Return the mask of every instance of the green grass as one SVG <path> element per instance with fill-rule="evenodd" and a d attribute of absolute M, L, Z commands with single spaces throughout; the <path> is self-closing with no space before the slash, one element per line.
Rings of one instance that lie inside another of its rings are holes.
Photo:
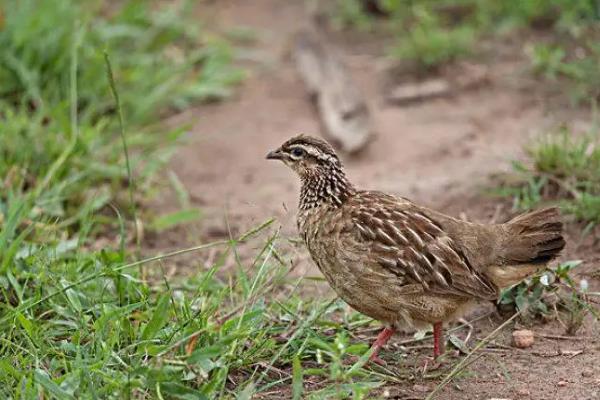
<path fill-rule="evenodd" d="M 334 27 L 338 29 L 349 28 L 347 27 L 363 31 L 368 31 L 372 29 L 375 21 L 367 14 L 364 11 L 360 0 L 337 0 L 335 3 L 335 11 L 331 16 L 331 21 Z"/>
<path fill-rule="evenodd" d="M 574 275 L 574 269 L 583 262 L 579 260 L 574 260 L 561 263 L 519 283 L 502 291 L 499 302 L 499 309 L 505 309 L 516 310 L 521 314 L 522 318 L 530 320 L 536 318 L 550 319 L 555 318 L 569 322 L 563 323 L 567 334 L 574 335 L 582 325 L 584 317 L 588 314 L 592 314 L 595 318 L 600 318 L 598 311 L 588 301 L 586 297 L 589 292 L 585 285 L 577 284 Z"/>
<path fill-rule="evenodd" d="M 600 7 L 596 0 L 527 0 L 515 2 L 488 0 L 426 0 L 422 1 L 384 0 L 379 3 L 388 15 L 386 19 L 378 19 L 366 13 L 359 0 L 339 2 L 331 17 L 333 24 L 339 27 L 351 27 L 363 30 L 372 28 L 378 24 L 390 33 L 395 39 L 389 50 L 392 57 L 413 65 L 416 71 L 431 71 L 454 61 L 477 56 L 484 50 L 484 41 L 506 41 L 507 35 L 512 35 L 520 39 L 525 47 L 533 49 L 529 51 L 533 71 L 552 81 L 564 81 L 569 89 L 570 97 L 577 102 L 600 96 L 600 73 L 596 67 L 600 58 L 600 49 L 597 44 L 600 30 Z M 531 35 L 532 30 L 543 31 L 544 35 Z"/>
<path fill-rule="evenodd" d="M 392 55 L 399 59 L 415 63 L 419 67 L 427 70 L 432 69 L 456 60 L 464 58 L 472 54 L 476 36 L 474 28 L 468 24 L 462 24 L 455 26 L 450 26 L 444 23 L 440 16 L 424 5 L 415 5 L 410 10 L 411 27 L 401 34 L 402 38 L 397 46 L 392 49 Z M 409 17 L 404 17 L 402 24 L 408 23 Z"/>
<path fill-rule="evenodd" d="M 4 2 L 0 12 L 4 17 L 0 37 L 0 113 L 4 137 L 0 143 L 0 174 L 1 180 L 0 209 L 6 213 L 14 201 L 32 205 L 30 214 L 22 217 L 42 224 L 59 225 L 54 230 L 77 229 L 88 214 L 103 210 L 100 220 L 115 220 L 113 211 L 106 211 L 109 202 L 130 214 L 132 202 L 137 203 L 152 191 L 156 174 L 166 163 L 183 131 L 179 128 L 167 131 L 157 123 L 162 115 L 197 102 L 219 99 L 228 95 L 244 73 L 232 66 L 232 49 L 226 42 L 201 30 L 193 14 L 192 1 L 180 1 L 168 6 L 151 7 L 144 1 L 129 0 L 109 9 L 100 1 L 81 2 L 68 0 L 36 1 L 10 1 Z M 119 109 L 125 116 L 123 124 L 127 133 L 126 142 L 120 133 L 117 107 L 108 80 L 105 52 L 110 56 L 114 78 L 119 90 Z M 130 148 L 130 168 L 124 168 L 124 145 Z M 131 198 L 121 189 L 129 183 L 135 190 L 135 198 Z"/>
<path fill-rule="evenodd" d="M 600 47 L 597 43 L 597 39 L 591 39 L 600 35 L 592 34 L 593 36 L 576 41 L 572 40 L 556 41 L 549 43 L 535 44 L 530 51 L 530 57 L 534 72 L 539 76 L 552 83 L 560 90 L 566 87 L 569 100 L 574 104 L 587 103 L 598 100 L 600 96 L 600 75 L 597 66 L 600 61 Z"/>
<path fill-rule="evenodd" d="M 283 240 L 269 221 L 243 236 L 143 259 L 138 256 L 140 226 L 159 232 L 200 217 L 200 211 L 190 208 L 187 194 L 175 175 L 169 176 L 183 209 L 167 215 L 149 216 L 142 204 L 165 185 L 162 172 L 179 142 L 183 129 L 165 130 L 159 118 L 194 103 L 225 98 L 244 74 L 232 66 L 234 51 L 224 39 L 210 34 L 199 25 L 189 1 L 168 3 L 127 0 L 107 7 L 101 1 L 47 0 L 42 2 L 7 0 L 0 7 L 0 121 L 2 129 L 0 140 L 0 397 L 16 399 L 122 398 L 197 399 L 226 398 L 246 399 L 275 392 L 286 398 L 370 398 L 383 385 L 404 382 L 415 374 L 398 355 L 393 363 L 400 367 L 364 369 L 369 347 L 361 336 L 372 337 L 376 324 L 336 300 L 299 293 L 311 285 L 306 279 L 287 277 L 289 269 L 276 250 Z M 170 258 L 190 252 L 203 261 L 206 250 L 217 250 L 216 260 L 208 268 L 192 264 L 186 279 L 169 279 L 164 270 Z M 255 256 L 241 260 L 237 255 L 240 245 L 253 247 Z M 360 356 L 356 363 L 347 363 L 350 354 Z"/>
<path fill-rule="evenodd" d="M 286 279 L 287 268 L 276 253 L 277 232 L 269 232 L 267 223 L 240 238 L 208 244 L 191 250 L 220 249 L 220 256 L 215 264 L 181 281 L 169 282 L 161 273 L 161 264 L 168 256 L 128 264 L 119 251 L 105 250 L 91 254 L 81 251 L 85 237 L 53 247 L 20 247 L 0 284 L 2 296 L 0 347 L 0 390 L 4 398 L 32 398 L 44 394 L 44 398 L 178 398 L 193 399 L 216 398 L 249 398 L 256 393 L 291 387 L 297 398 L 325 398 L 329 396 L 361 398 L 384 382 L 398 380 L 393 374 L 367 372 L 360 367 L 366 360 L 367 344 L 353 344 L 351 338 L 359 328 L 369 325 L 370 320 L 355 313 L 349 313 L 341 302 L 318 299 L 303 300 L 297 291 L 302 279 Z M 239 263 L 226 274 L 221 269 L 240 244 L 248 241 L 265 244 L 257 249 L 254 260 L 245 265 Z M 140 266 L 153 269 L 160 279 L 150 283 L 140 280 Z M 342 359 L 349 354 L 364 355 L 356 365 L 345 365 Z M 186 352 L 188 341 L 196 335 L 196 347 Z M 305 387 L 301 376 L 313 378 L 311 387 Z"/>
<path fill-rule="evenodd" d="M 26 217 L 42 224 L 59 221 L 60 229 L 77 227 L 87 214 L 106 208 L 109 201 L 121 209 L 130 210 L 131 199 L 121 189 L 131 178 L 136 190 L 135 203 L 146 197 L 154 185 L 156 173 L 167 161 L 183 131 L 179 128 L 168 131 L 156 124 L 161 116 L 176 108 L 185 107 L 194 102 L 209 101 L 227 96 L 244 74 L 232 66 L 232 49 L 226 42 L 201 30 L 189 1 L 179 1 L 169 6 L 151 7 L 144 1 L 129 0 L 107 10 L 101 1 L 80 2 L 67 0 L 37 1 L 8 1 L 4 3 L 0 12 L 4 17 L 0 35 L 0 113 L 4 137 L 0 143 L 0 188 L 0 210 L 10 209 L 9 200 L 31 203 L 34 214 Z M 124 123 L 134 176 L 130 177 L 124 165 L 123 139 L 119 133 L 117 111 L 108 80 L 104 52 L 109 53 L 120 96 L 120 106 L 125 116 Z"/>
<path fill-rule="evenodd" d="M 198 306 L 183 301 L 178 309 L 169 291 L 162 293 L 146 281 L 143 263 L 133 263 L 141 226 L 159 231 L 198 217 L 197 210 L 184 210 L 152 219 L 140 205 L 152 195 L 184 129 L 164 129 L 159 118 L 188 104 L 225 98 L 244 74 L 232 66 L 233 52 L 230 44 L 202 29 L 188 0 L 165 4 L 128 0 L 107 7 L 102 1 L 49 0 L 44 2 L 7 0 L 0 5 L 0 175 L 0 383 L 1 398 L 103 398 L 144 397 L 147 391 L 157 395 L 157 382 L 170 374 L 171 365 L 156 367 L 147 362 L 153 345 L 177 316 L 181 330 Z M 178 337 L 172 329 L 169 340 Z"/>
<path fill-rule="evenodd" d="M 163 171 L 184 129 L 164 130 L 159 119 L 174 109 L 227 96 L 243 74 L 232 66 L 233 49 L 222 39 L 199 29 L 188 1 L 149 7 L 147 2 L 130 0 L 106 9 L 101 2 L 53 1 L 5 1 L 0 12 L 4 17 L 0 31 L 0 120 L 3 130 L 0 146 L 0 397 L 17 399 L 122 398 L 206 399 L 215 398 L 247 398 L 278 389 L 294 398 L 366 397 L 377 386 L 400 379 L 393 373 L 364 371 L 368 346 L 353 336 L 372 322 L 334 299 L 304 299 L 297 291 L 303 280 L 286 278 L 288 270 L 275 250 L 280 239 L 268 223 L 239 238 L 202 245 L 162 256 L 139 260 L 140 228 L 161 231 L 200 217 L 199 210 L 190 209 L 187 194 L 175 175 L 168 175 L 184 210 L 152 218 L 142 204 L 165 185 Z M 163 266 L 171 256 L 217 248 L 218 258 L 208 269 L 190 265 L 190 275 L 184 279 L 167 279 Z M 236 255 L 238 246 L 247 242 L 257 250 L 254 259 L 243 263 Z M 344 361 L 350 353 L 361 356 L 358 363 L 347 365 Z"/>
<path fill-rule="evenodd" d="M 33 0 L 7 0 L 4 4 L 4 25 L 0 33 L 0 79 L 3 83 L 0 93 L 0 97 L 10 104 L 27 105 L 48 113 L 69 98 L 72 56 L 76 51 L 80 66 L 86 66 L 77 70 L 79 116 L 82 122 L 96 120 L 114 111 L 114 104 L 106 85 L 106 74 L 102 50 L 106 49 L 111 55 L 116 77 L 119 82 L 123 107 L 128 123 L 146 123 L 160 116 L 157 111 L 186 107 L 192 102 L 221 98 L 229 94 L 231 85 L 241 79 L 241 72 L 231 67 L 232 50 L 223 40 L 205 33 L 193 15 L 193 1 L 178 1 L 167 7 L 157 7 L 141 0 L 127 0 L 114 7 L 107 7 L 104 2 L 97 0 L 82 2 L 71 0 L 56 0 L 40 2 Z"/>
<path fill-rule="evenodd" d="M 600 221 L 600 149 L 598 145 L 598 135 L 594 132 L 590 132 L 577 134 L 563 127 L 559 132 L 544 136 L 528 148 L 528 159 L 524 162 L 515 162 L 514 167 L 517 177 L 516 182 L 506 185 L 500 190 L 500 194 L 514 198 L 515 207 L 521 209 L 531 209 L 542 203 L 554 202 L 560 204 L 566 213 L 573 215 L 576 220 L 586 223 L 590 227 L 597 225 Z"/>
<path fill-rule="evenodd" d="M 163 171 L 184 129 L 164 130 L 159 119 L 176 108 L 226 97 L 243 74 L 232 66 L 233 50 L 224 40 L 200 29 L 188 0 L 163 5 L 131 0 L 106 8 L 101 1 L 81 2 L 61 0 L 38 2 L 27 0 L 2 3 L 0 38 L 0 116 L 3 133 L 0 142 L 0 398 L 28 399 L 111 398 L 170 398 L 174 399 L 247 398 L 274 390 L 288 391 L 293 398 L 364 397 L 374 388 L 397 377 L 363 370 L 368 346 L 351 336 L 372 322 L 330 299 L 303 300 L 297 291 L 302 279 L 289 280 L 275 248 L 279 237 L 267 224 L 240 238 L 202 245 L 168 255 L 138 260 L 140 228 L 161 231 L 200 217 L 199 211 L 190 208 L 187 194 L 175 175 L 168 175 L 184 210 L 152 218 L 142 204 L 165 185 Z M 189 252 L 200 252 L 209 248 L 218 250 L 217 261 L 207 269 L 191 265 L 188 278 L 168 280 L 163 269 L 169 257 Z M 254 261 L 243 264 L 235 254 L 239 245 L 250 240 L 257 249 Z M 342 363 L 349 353 L 363 356 L 356 365 Z M 237 260 L 233 269 L 227 260 Z"/>

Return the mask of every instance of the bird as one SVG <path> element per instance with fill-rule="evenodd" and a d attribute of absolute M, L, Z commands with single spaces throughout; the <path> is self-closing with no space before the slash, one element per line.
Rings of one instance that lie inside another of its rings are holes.
<path fill-rule="evenodd" d="M 483 224 L 464 221 L 417 204 L 406 198 L 372 190 L 361 190 L 354 186 L 347 177 L 341 161 L 332 146 L 324 140 L 306 135 L 292 137 L 267 155 L 267 159 L 281 161 L 295 172 L 301 180 L 297 219 L 298 231 L 314 262 L 338 296 L 352 308 L 382 323 L 384 327 L 371 346 L 370 362 L 383 362 L 377 354 L 394 333 L 407 327 L 418 329 L 433 327 L 434 360 L 444 353 L 443 329 L 449 322 L 459 319 L 481 300 L 496 301 L 502 289 L 517 283 L 546 267 L 548 263 L 559 255 L 566 243 L 562 235 L 563 225 L 558 207 L 552 207 L 526 212 L 504 223 L 496 224 Z"/>

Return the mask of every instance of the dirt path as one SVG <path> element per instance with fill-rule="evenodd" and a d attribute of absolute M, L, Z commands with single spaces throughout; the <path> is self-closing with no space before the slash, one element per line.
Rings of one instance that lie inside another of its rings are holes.
<path fill-rule="evenodd" d="M 259 41 L 251 50 L 255 61 L 249 64 L 250 76 L 233 99 L 219 104 L 200 107 L 182 116 L 195 122 L 188 144 L 178 152 L 172 166 L 204 213 L 201 230 L 206 233 L 223 231 L 226 212 L 231 224 L 243 230 L 271 216 L 279 217 L 286 233 L 293 234 L 298 187 L 297 179 L 283 166 L 264 160 L 265 153 L 290 137 L 299 133 L 320 134 L 315 112 L 291 63 L 285 56 L 290 34 L 307 22 L 307 17 L 302 3 L 279 0 L 235 1 L 221 1 L 210 19 L 219 21 L 220 28 L 249 27 L 258 34 Z M 381 75 L 378 70 L 384 51 L 370 46 L 365 51 L 340 43 L 353 74 L 371 102 L 378 137 L 364 153 L 354 158 L 344 160 L 350 177 L 360 187 L 370 187 L 403 195 L 438 208 L 448 199 L 484 180 L 489 172 L 505 170 L 509 160 L 517 155 L 531 133 L 536 131 L 545 121 L 541 107 L 532 95 L 512 89 L 505 81 L 510 80 L 514 62 L 501 62 L 493 68 L 491 84 L 482 88 L 404 108 L 386 106 L 381 99 Z"/>
<path fill-rule="evenodd" d="M 226 219 L 233 231 L 243 231 L 273 216 L 282 224 L 284 235 L 295 236 L 295 213 L 299 182 L 284 165 L 265 161 L 265 154 L 288 138 L 299 133 L 319 134 L 319 123 L 293 66 L 285 56 L 291 34 L 306 23 L 308 18 L 302 1 L 276 0 L 221 0 L 205 16 L 224 30 L 239 27 L 250 27 L 258 36 L 258 42 L 245 54 L 250 75 L 233 99 L 217 104 L 199 107 L 177 118 L 195 121 L 187 143 L 174 158 L 172 168 L 190 192 L 194 205 L 202 209 L 203 219 L 193 230 L 193 243 L 228 234 Z M 359 187 L 368 187 L 399 194 L 438 209 L 482 217 L 484 206 L 472 201 L 461 202 L 462 195 L 469 193 L 491 173 L 507 169 L 510 160 L 518 156 L 532 135 L 541 131 L 550 123 L 536 94 L 513 85 L 520 67 L 515 61 L 498 59 L 491 68 L 489 85 L 441 99 L 434 100 L 403 108 L 386 106 L 381 99 L 381 65 L 385 49 L 354 40 L 351 47 L 341 34 L 336 36 L 353 74 L 370 100 L 375 119 L 377 138 L 365 152 L 354 158 L 344 160 L 350 177 Z M 571 371 L 583 364 L 590 375 L 584 380 L 592 386 L 600 373 L 594 365 L 599 349 L 586 347 L 576 359 L 523 357 L 520 353 L 486 357 L 473 368 L 475 376 L 460 382 L 461 391 L 449 388 L 441 398 L 463 399 L 482 398 L 550 398 L 564 390 L 556 386 L 558 381 L 566 379 L 572 398 L 592 392 L 582 389 Z M 397 387 L 396 398 L 418 398 L 426 396 L 408 383 L 406 387 Z M 157 247 L 181 247 L 181 238 L 176 235 L 170 244 L 167 236 L 156 242 Z M 543 353 L 558 347 L 554 342 L 543 342 L 535 349 Z M 519 384 L 511 385 L 502 368 L 515 372 L 512 376 Z M 536 363 L 548 373 L 541 377 L 531 363 Z M 426 383 L 430 390 L 436 383 Z M 163 207 L 170 208 L 166 198 Z M 571 347 L 581 347 L 577 341 Z"/>

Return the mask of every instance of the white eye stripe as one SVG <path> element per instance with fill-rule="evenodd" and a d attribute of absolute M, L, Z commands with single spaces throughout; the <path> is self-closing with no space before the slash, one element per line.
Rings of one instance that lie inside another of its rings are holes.
<path fill-rule="evenodd" d="M 337 160 L 334 156 L 324 153 L 320 150 L 312 146 L 307 146 L 300 144 L 295 144 L 290 147 L 289 153 L 292 158 L 297 160 L 303 157 L 301 156 L 297 156 L 293 154 L 294 149 L 302 149 L 305 153 L 310 155 L 320 160 L 327 161 L 331 162 Z"/>
<path fill-rule="evenodd" d="M 318 157 L 318 150 L 317 150 L 312 147 L 311 147 L 298 144 L 292 146 L 289 152 L 290 156 L 295 159 L 300 159 L 305 154 L 309 154 L 313 156 Z M 295 155 L 293 151 L 297 149 L 299 149 L 304 153 L 300 155 Z"/>

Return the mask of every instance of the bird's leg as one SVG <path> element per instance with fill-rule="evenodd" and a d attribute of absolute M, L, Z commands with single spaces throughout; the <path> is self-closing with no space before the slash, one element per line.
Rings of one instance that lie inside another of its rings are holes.
<path fill-rule="evenodd" d="M 437 322 L 433 324 L 434 353 L 434 360 L 438 360 L 436 359 L 445 352 L 444 346 L 443 329 L 443 322 Z"/>
<path fill-rule="evenodd" d="M 431 366 L 430 365 L 431 359 L 428 357 L 426 358 L 422 368 L 422 375 L 425 375 L 428 369 L 436 369 L 440 368 L 441 364 L 438 358 L 445 352 L 444 348 L 443 327 L 443 322 L 438 322 L 433 324 L 433 331 L 434 349 L 433 362 Z"/>
<path fill-rule="evenodd" d="M 371 348 L 374 349 L 368 361 L 372 361 L 378 364 L 384 364 L 386 363 L 377 356 L 381 348 L 385 345 L 395 332 L 395 329 L 391 327 L 385 327 L 379 334 L 376 339 Z"/>

